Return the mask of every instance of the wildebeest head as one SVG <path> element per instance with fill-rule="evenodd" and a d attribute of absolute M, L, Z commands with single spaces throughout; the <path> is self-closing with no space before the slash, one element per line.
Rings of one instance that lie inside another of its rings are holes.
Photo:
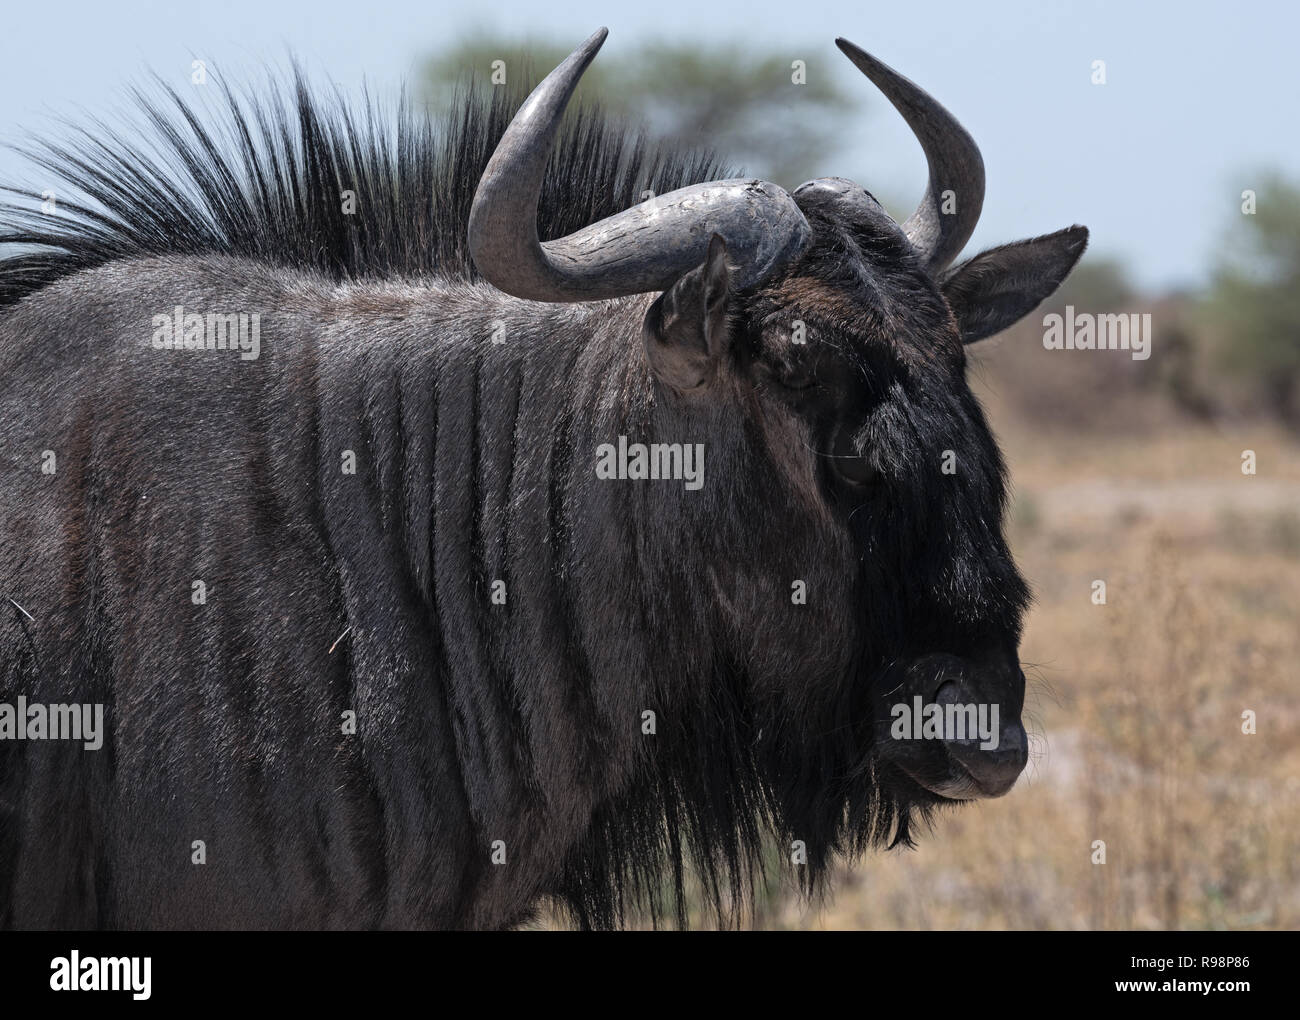
<path fill-rule="evenodd" d="M 812 180 L 790 193 L 770 183 L 743 179 L 701 184 L 664 195 L 560 240 L 540 243 L 530 224 L 552 139 L 570 94 L 606 36 L 602 29 L 555 70 L 524 105 L 483 175 L 470 222 L 470 247 L 482 274 L 506 292 L 542 301 L 576 301 L 663 290 L 644 316 L 646 358 L 667 400 L 685 415 L 726 403 L 745 441 L 712 476 L 734 492 L 714 504 L 743 523 L 718 527 L 733 532 L 734 544 L 717 543 L 729 562 L 711 565 L 738 632 L 753 643 L 746 665 L 758 697 L 801 701 L 817 696 L 791 686 L 826 683 L 826 695 L 851 718 L 874 720 L 872 770 L 906 802 L 996 796 L 1007 792 L 1026 763 L 1026 736 L 1020 720 L 1025 686 L 1016 651 L 1028 592 L 1003 538 L 1004 468 L 997 446 L 964 377 L 966 345 L 1010 326 L 1055 289 L 1083 251 L 1087 234 L 1081 226 L 985 253 L 948 270 L 974 229 L 983 201 L 983 160 L 967 132 L 929 95 L 844 39 L 837 44 L 904 115 L 926 150 L 931 180 L 919 209 L 900 227 L 865 189 L 841 177 Z M 966 732 L 946 728 L 937 740 L 918 740 L 923 724 L 907 721 L 920 704 L 997 707 L 981 740 L 972 715 Z M 757 570 L 772 570 L 771 557 L 746 559 L 759 548 L 779 551 L 794 595 L 765 601 Z M 802 589 L 810 611 L 800 614 L 777 602 L 798 600 Z M 834 690 L 834 679 L 857 677 L 849 691 Z M 776 498 L 745 499 L 766 487 Z"/>
<path fill-rule="evenodd" d="M 533 212 L 554 133 L 577 81 L 605 38 L 601 30 L 558 67 L 524 104 L 483 174 L 470 218 L 469 245 L 479 271 L 500 289 L 536 301 L 583 301 L 659 292 L 645 313 L 642 334 L 647 370 L 655 376 L 661 436 L 707 438 L 711 475 L 700 503 L 679 506 L 684 528 L 710 534 L 698 572 L 709 579 L 723 618 L 725 652 L 741 666 L 751 748 L 756 781 L 783 829 L 820 857 L 833 847 L 907 839 L 909 815 L 945 801 L 995 796 L 1008 792 L 1028 759 L 1021 715 L 1026 686 L 1017 651 L 1028 592 L 1004 540 L 1005 469 L 997 446 L 965 378 L 966 346 L 1013 324 L 1057 288 L 1083 251 L 1088 233 L 1081 227 L 995 249 L 949 269 L 974 229 L 983 201 L 983 162 L 969 134 L 929 95 L 844 39 L 838 45 L 903 114 L 926 151 L 931 179 L 919 209 L 900 226 L 863 187 L 841 178 L 814 179 L 790 192 L 767 182 L 738 179 L 696 185 L 657 197 L 559 240 L 539 242 Z"/>

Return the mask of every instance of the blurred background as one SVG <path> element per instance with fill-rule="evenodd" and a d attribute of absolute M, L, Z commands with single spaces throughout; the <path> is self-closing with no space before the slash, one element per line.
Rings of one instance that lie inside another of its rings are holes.
<path fill-rule="evenodd" d="M 831 45 L 843 33 L 931 91 L 962 120 L 982 147 L 989 179 L 985 213 L 968 253 L 1080 222 L 1093 230 L 1090 251 L 1059 293 L 1015 329 L 978 347 L 971 373 L 1013 471 L 1011 538 L 1037 596 L 1022 648 L 1032 682 L 1027 709 L 1036 737 L 1030 768 L 1009 797 L 944 813 L 916 850 L 879 854 L 843 871 L 827 905 L 807 905 L 776 880 L 761 894 L 756 926 L 782 928 L 1300 928 L 1300 213 L 1300 78 L 1293 50 L 1300 8 L 1279 2 L 1085 3 L 1022 2 L 792 5 L 761 0 L 612 5 L 580 0 L 564 5 L 298 2 L 11 6 L 0 46 L 0 140 L 66 133 L 59 120 L 114 119 L 148 71 L 186 89 L 195 59 L 242 86 L 298 58 L 311 78 L 382 98 L 401 89 L 436 111 L 470 75 L 488 82 L 498 60 L 511 82 L 544 73 L 601 23 L 612 32 L 582 91 L 660 137 L 709 146 L 744 171 L 792 187 L 811 176 L 844 175 L 864 184 L 896 214 L 909 213 L 925 185 L 925 159 L 901 120 Z M 1045 350 L 1043 315 L 1066 308 L 1088 313 L 1151 313 L 1150 358 L 1136 361 L 1128 351 Z M 15 154 L 0 151 L 0 178 L 44 187 Z"/>

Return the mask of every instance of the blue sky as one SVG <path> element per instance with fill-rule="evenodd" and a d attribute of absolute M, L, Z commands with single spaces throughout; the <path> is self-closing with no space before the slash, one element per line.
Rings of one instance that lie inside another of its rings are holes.
<path fill-rule="evenodd" d="M 1295 53 L 1300 5 L 1282 0 L 1151 2 L 1020 0 L 870 3 L 859 0 L 818 0 L 813 4 L 750 0 L 659 0 L 645 5 L 573 0 L 563 5 L 496 0 L 452 4 L 439 0 L 247 0 L 9 4 L 0 20 L 0 142 L 20 140 L 24 131 L 58 132 L 54 116 L 109 115 L 127 107 L 125 90 L 153 70 L 186 86 L 192 56 L 217 63 L 228 76 L 298 56 L 312 72 L 354 90 L 365 81 L 382 94 L 412 75 L 421 57 L 476 27 L 578 42 L 602 23 L 612 31 L 599 60 L 617 60 L 620 45 L 693 34 L 711 42 L 750 41 L 780 48 L 865 90 L 870 104 L 862 121 L 845 125 L 853 140 L 825 174 L 851 177 L 884 196 L 918 197 L 925 181 L 924 159 L 902 122 L 832 46 L 836 34 L 848 37 L 930 90 L 962 119 L 981 146 L 989 177 L 984 215 L 969 251 L 1080 222 L 1092 228 L 1094 252 L 1121 257 L 1144 286 L 1163 287 L 1198 284 L 1239 216 L 1240 192 L 1258 184 L 1258 168 L 1274 167 L 1300 178 L 1300 57 Z M 0 178 L 33 180 L 16 156 L 0 152 Z M 1107 84 L 1091 84 L 1092 61 L 1106 61 Z"/>

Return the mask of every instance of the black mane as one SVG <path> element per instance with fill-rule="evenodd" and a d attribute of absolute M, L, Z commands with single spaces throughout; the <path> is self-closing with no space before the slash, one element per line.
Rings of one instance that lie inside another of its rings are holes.
<path fill-rule="evenodd" d="M 477 278 L 464 242 L 472 196 L 492 151 L 530 88 L 466 86 L 441 116 L 403 100 L 388 114 L 368 96 L 356 106 L 335 91 L 318 96 L 295 68 L 291 83 L 273 78 L 262 95 L 238 94 L 228 86 L 212 86 L 222 97 L 214 117 L 159 81 L 165 99 L 132 92 L 145 121 L 142 140 L 104 127 L 76 128 L 71 142 L 40 141 L 19 151 L 54 178 L 58 215 L 42 214 L 38 193 L 12 186 L 0 189 L 28 201 L 0 201 L 0 242 L 25 246 L 0 259 L 0 306 L 9 305 L 63 277 L 114 261 L 148 256 L 222 254 L 319 272 L 337 280 L 400 277 Z M 537 215 L 541 238 L 561 236 L 635 204 L 647 188 L 657 193 L 733 174 L 710 153 L 659 145 L 590 107 L 568 117 L 549 167 Z M 344 191 L 355 193 L 355 213 L 344 213 Z"/>

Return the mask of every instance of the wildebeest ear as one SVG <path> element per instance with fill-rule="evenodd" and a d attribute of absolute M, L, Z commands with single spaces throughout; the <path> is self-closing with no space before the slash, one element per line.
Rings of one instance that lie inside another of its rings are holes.
<path fill-rule="evenodd" d="M 1085 249 L 1088 238 L 1087 228 L 1077 225 L 1052 234 L 991 249 L 955 267 L 942 276 L 940 287 L 958 323 L 963 344 L 970 344 L 999 332 L 1028 314 L 1057 288 L 1074 266 Z"/>
<path fill-rule="evenodd" d="M 685 274 L 657 299 L 646 313 L 643 326 L 643 338 L 652 369 L 661 380 L 679 390 L 691 390 L 708 383 L 712 378 L 729 341 L 725 307 L 730 278 L 725 241 L 715 233 L 711 239 L 704 262 Z"/>

